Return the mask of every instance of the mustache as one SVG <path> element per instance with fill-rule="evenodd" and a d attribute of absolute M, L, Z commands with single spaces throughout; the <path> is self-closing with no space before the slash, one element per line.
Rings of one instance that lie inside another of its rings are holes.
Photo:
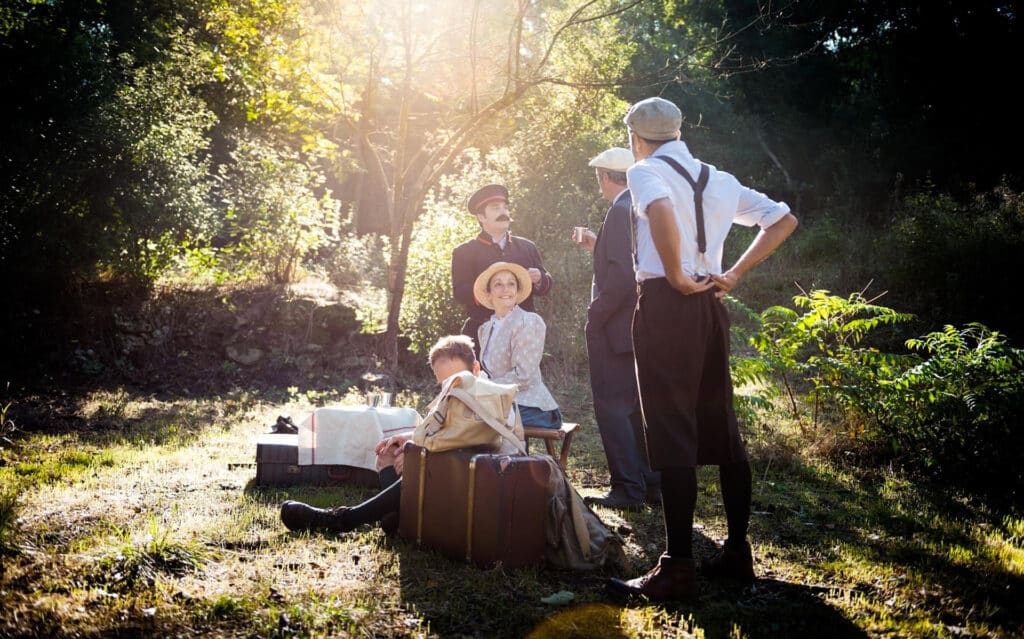
<path fill-rule="evenodd" d="M 507 214 L 503 214 L 494 219 L 496 220 L 494 221 L 506 221 L 511 222 L 512 218 L 508 215 Z"/>

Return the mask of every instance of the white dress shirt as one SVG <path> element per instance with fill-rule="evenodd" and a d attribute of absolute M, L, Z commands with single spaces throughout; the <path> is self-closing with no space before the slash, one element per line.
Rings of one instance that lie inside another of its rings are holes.
<path fill-rule="evenodd" d="M 628 187 L 632 193 L 636 223 L 637 281 L 658 277 L 664 277 L 666 273 L 652 239 L 647 209 L 651 203 L 661 198 L 668 198 L 672 203 L 681 240 L 680 249 L 682 270 L 689 275 L 721 274 L 725 239 L 733 223 L 749 226 L 769 227 L 791 211 L 786 203 L 774 201 L 762 193 L 744 186 L 732 175 L 709 165 L 709 180 L 703 194 L 703 207 L 707 250 L 702 260 L 697 247 L 697 231 L 693 188 L 669 163 L 648 157 L 632 166 L 627 172 Z M 701 163 L 691 155 L 684 141 L 671 141 L 658 148 L 652 156 L 666 155 L 676 160 L 696 182 L 700 172 Z"/>

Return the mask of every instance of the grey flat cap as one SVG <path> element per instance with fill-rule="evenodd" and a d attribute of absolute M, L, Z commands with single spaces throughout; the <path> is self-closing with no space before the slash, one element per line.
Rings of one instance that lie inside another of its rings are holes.
<path fill-rule="evenodd" d="M 659 97 L 652 97 L 640 101 L 632 105 L 623 120 L 629 128 L 643 138 L 655 141 L 674 139 L 681 126 L 682 119 L 681 110 L 672 102 Z"/>

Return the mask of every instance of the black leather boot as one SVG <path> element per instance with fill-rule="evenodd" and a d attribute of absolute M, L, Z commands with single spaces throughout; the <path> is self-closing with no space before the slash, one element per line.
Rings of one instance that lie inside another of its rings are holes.
<path fill-rule="evenodd" d="M 748 542 L 732 543 L 727 541 L 717 555 L 701 563 L 700 573 L 710 579 L 730 579 L 742 583 L 749 583 L 755 580 L 753 565 L 752 551 Z"/>
<path fill-rule="evenodd" d="M 288 500 L 281 505 L 281 519 L 284 525 L 291 531 L 311 531 L 350 532 L 354 527 L 346 522 L 344 515 L 348 508 L 340 507 L 329 509 L 316 508 L 301 502 Z"/>
<path fill-rule="evenodd" d="M 694 598 L 698 591 L 695 566 L 693 559 L 674 559 L 666 555 L 662 555 L 655 567 L 642 576 L 626 581 L 614 578 L 609 580 L 608 587 L 611 592 L 618 595 L 641 596 L 653 601 L 681 601 Z"/>

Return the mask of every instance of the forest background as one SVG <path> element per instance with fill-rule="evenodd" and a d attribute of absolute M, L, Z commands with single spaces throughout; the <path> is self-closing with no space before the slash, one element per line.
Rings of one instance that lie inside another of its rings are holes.
<path fill-rule="evenodd" d="M 1024 232 L 1021 114 L 1008 89 L 1019 58 L 1019 2 L 576 0 L 391 0 L 378 2 L 310 0 L 0 0 L 0 273 L 5 289 L 0 315 L 0 382 L 6 384 L 1 436 L 52 427 L 46 415 L 73 414 L 75 398 L 100 389 L 135 388 L 164 397 L 201 395 L 245 403 L 272 387 L 314 399 L 329 392 L 422 384 L 424 346 L 462 323 L 450 290 L 450 251 L 478 231 L 465 200 L 483 182 L 502 181 L 512 190 L 513 232 L 536 241 L 556 288 L 538 307 L 549 325 L 544 375 L 565 394 L 586 393 L 587 359 L 582 333 L 590 282 L 590 256 L 568 240 L 573 225 L 599 226 L 605 210 L 587 161 L 606 147 L 629 145 L 621 119 L 630 102 L 655 94 L 675 101 L 684 113 L 683 137 L 694 155 L 792 207 L 802 224 L 796 234 L 733 293 L 735 375 L 746 428 L 770 434 L 780 413 L 795 424 L 795 434 L 772 442 L 791 451 L 815 449 L 871 468 L 894 464 L 985 502 L 1015 530 L 1024 488 L 1015 457 L 1024 441 L 1019 429 L 1024 308 L 1014 297 Z M 726 250 L 733 259 L 750 242 L 752 231 L 736 227 Z"/>

